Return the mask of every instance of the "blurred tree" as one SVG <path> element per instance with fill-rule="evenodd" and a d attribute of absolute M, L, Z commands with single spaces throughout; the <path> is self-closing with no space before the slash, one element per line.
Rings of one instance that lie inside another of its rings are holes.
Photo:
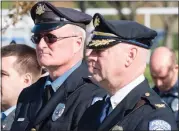
<path fill-rule="evenodd" d="M 178 15 L 159 15 L 161 20 L 162 20 L 163 24 L 163 27 L 165 32 L 163 44 L 164 45 L 172 49 L 174 48 L 174 44 L 173 41 L 174 43 L 173 37 L 174 39 L 173 33 L 174 35 L 174 27 L 175 29 L 174 25 L 176 24 L 174 24 L 178 19 Z M 148 2 L 151 7 L 178 7 L 178 2 L 176 1 L 177 2 L 173 1 L 162 1 L 158 2 Z"/>
<path fill-rule="evenodd" d="M 6 26 L 1 29 L 1 31 L 5 31 L 10 25 L 14 25 L 21 19 L 23 15 L 29 15 L 29 11 L 35 3 L 34 1 L 28 1 L 30 2 L 22 1 L 24 2 L 20 1 L 18 1 L 10 3 L 12 4 L 12 7 L 9 11 L 8 17 L 11 18 L 12 22 L 13 23 L 7 24 L 6 25 Z M 7 22 L 6 20 L 5 22 Z"/>

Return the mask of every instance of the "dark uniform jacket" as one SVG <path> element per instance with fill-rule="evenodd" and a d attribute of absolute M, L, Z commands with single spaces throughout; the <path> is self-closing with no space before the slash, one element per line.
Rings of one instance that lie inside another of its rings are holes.
<path fill-rule="evenodd" d="M 79 123 L 78 130 L 82 131 L 95 130 L 105 131 L 114 130 L 121 130 L 128 131 L 137 130 L 135 131 L 144 130 L 149 130 L 149 124 L 152 122 L 153 124 L 151 128 L 161 129 L 160 130 L 168 128 L 170 125 L 172 130 L 176 130 L 177 129 L 175 120 L 173 115 L 170 109 L 161 101 L 159 97 L 149 86 L 147 80 L 145 80 L 131 91 L 117 106 L 104 120 L 100 125 L 99 121 L 100 117 L 100 113 L 102 112 L 102 109 L 104 101 L 99 101 L 87 109 L 87 110 L 82 117 Z M 154 120 L 159 120 L 157 121 L 153 121 Z"/>
<path fill-rule="evenodd" d="M 166 103 L 172 110 L 175 116 L 175 118 L 178 124 L 178 128 L 179 126 L 179 117 L 178 110 L 179 112 L 178 108 L 179 110 L 178 105 L 179 100 L 179 96 L 178 92 L 179 94 L 178 80 L 175 85 L 170 90 L 166 92 L 161 92 L 156 86 L 152 89 L 162 98 L 162 101 L 163 99 L 165 103 L 166 101 Z"/>
<path fill-rule="evenodd" d="M 2 121 L 1 122 L 1 131 L 9 131 L 10 130 L 15 117 L 15 110 L 14 110 Z"/>
<path fill-rule="evenodd" d="M 44 89 L 44 84 L 46 80 L 46 77 L 39 80 L 34 84 L 28 88 L 24 89 L 20 95 L 17 106 L 15 120 L 12 126 L 11 131 L 27 131 L 31 130 L 33 131 L 37 130 L 42 131 L 60 131 L 75 130 L 80 119 L 85 110 L 90 106 L 92 102 L 94 97 L 104 97 L 107 93 L 88 78 L 88 72 L 86 64 L 83 62 L 67 79 L 58 89 L 53 95 L 43 109 L 42 107 L 43 102 L 42 98 Z M 53 115 L 56 108 L 59 103 L 65 104 L 65 109 L 57 111 L 56 117 L 60 117 L 56 120 L 52 120 Z"/>

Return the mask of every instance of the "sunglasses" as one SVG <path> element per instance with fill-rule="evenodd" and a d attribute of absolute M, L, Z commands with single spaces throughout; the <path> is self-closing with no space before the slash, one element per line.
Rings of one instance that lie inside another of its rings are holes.
<path fill-rule="evenodd" d="M 31 36 L 31 41 L 35 44 L 39 44 L 40 41 L 43 37 L 44 39 L 44 41 L 49 44 L 52 44 L 59 40 L 61 40 L 67 38 L 74 37 L 78 37 L 76 36 L 72 36 L 62 37 L 58 37 L 52 34 L 48 33 L 49 34 L 35 34 Z"/>

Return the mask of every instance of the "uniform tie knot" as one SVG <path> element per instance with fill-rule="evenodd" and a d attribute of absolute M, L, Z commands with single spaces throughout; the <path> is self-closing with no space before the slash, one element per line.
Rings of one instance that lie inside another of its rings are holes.
<path fill-rule="evenodd" d="M 2 121 L 6 118 L 6 114 L 3 112 L 1 112 L 1 121 Z"/>

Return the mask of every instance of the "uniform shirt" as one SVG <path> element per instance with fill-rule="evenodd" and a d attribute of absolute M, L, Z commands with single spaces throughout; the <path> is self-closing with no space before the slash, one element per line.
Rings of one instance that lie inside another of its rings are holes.
<path fill-rule="evenodd" d="M 130 92 L 126 95 L 123 96 L 125 96 L 115 108 L 110 112 L 110 108 L 108 111 L 106 109 L 106 113 L 111 112 L 101 123 L 101 113 L 103 113 L 104 106 L 106 102 L 104 98 L 103 100 L 97 102 L 93 105 L 88 108 L 83 115 L 78 125 L 78 131 L 92 130 L 103 131 L 116 130 L 114 131 L 120 130 L 129 131 L 133 130 L 137 131 L 142 130 L 177 130 L 176 122 L 172 113 L 168 106 L 167 106 L 162 102 L 160 98 L 150 87 L 147 80 L 146 79 L 140 83 L 137 79 L 138 83 L 133 81 L 134 82 L 131 82 L 133 86 L 129 86 L 130 84 L 128 86 L 132 88 Z M 134 83 L 138 86 L 134 87 Z"/>
<path fill-rule="evenodd" d="M 176 83 L 169 91 L 165 92 L 160 91 L 156 86 L 153 88 L 154 90 L 161 98 L 172 110 L 174 113 L 177 123 L 179 123 L 178 110 L 179 110 L 178 105 L 179 98 L 178 93 L 178 88 L 179 90 L 178 85 L 178 80 Z"/>
<path fill-rule="evenodd" d="M 146 79 L 145 78 L 143 74 L 141 75 L 131 82 L 122 88 L 118 91 L 112 96 L 111 95 L 110 102 L 111 100 L 112 109 L 114 109 L 125 97 L 126 96 L 127 96 L 129 92 L 142 82 Z"/>
<path fill-rule="evenodd" d="M 80 61 L 70 69 L 63 74 L 63 75 L 59 77 L 54 81 L 52 82 L 50 78 L 51 77 L 47 77 L 47 79 L 45 83 L 44 88 L 48 85 L 51 85 L 54 92 L 58 91 L 57 90 L 63 83 L 68 77 L 68 75 L 69 77 L 71 73 L 75 70 L 81 65 L 82 61 Z"/>
<path fill-rule="evenodd" d="M 11 107 L 5 111 L 1 113 L 1 117 L 2 117 L 2 113 L 4 113 L 6 116 L 7 117 L 14 109 L 15 111 L 16 105 L 15 105 Z"/>

